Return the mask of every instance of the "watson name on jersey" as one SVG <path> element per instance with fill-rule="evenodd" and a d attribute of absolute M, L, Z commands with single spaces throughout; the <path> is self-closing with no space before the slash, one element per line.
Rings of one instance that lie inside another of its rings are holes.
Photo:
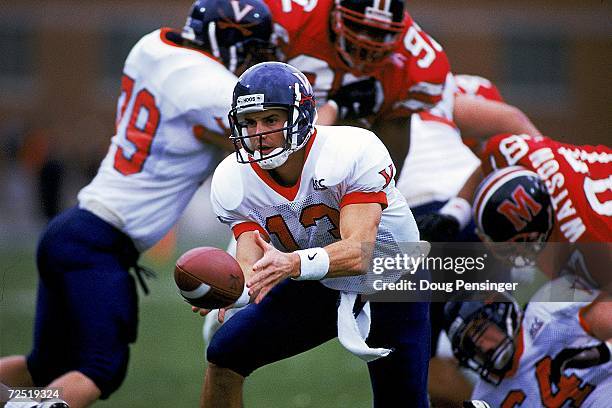
<path fill-rule="evenodd" d="M 556 227 L 550 240 L 564 242 L 612 242 L 612 149 L 604 145 L 593 146 L 585 145 L 579 146 L 559 142 L 546 137 L 534 137 L 526 135 L 515 135 L 503 134 L 490 139 L 486 146 L 483 158 L 483 168 L 486 174 L 496 168 L 517 165 L 521 165 L 537 173 L 544 182 L 550 195 L 556 219 Z"/>

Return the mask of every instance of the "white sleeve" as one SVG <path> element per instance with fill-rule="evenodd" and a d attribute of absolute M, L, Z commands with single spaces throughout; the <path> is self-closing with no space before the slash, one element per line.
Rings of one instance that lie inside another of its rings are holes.
<path fill-rule="evenodd" d="M 231 228 L 236 239 L 243 233 L 249 231 L 260 231 L 264 236 L 268 236 L 264 229 L 255 221 L 251 219 L 241 210 L 243 207 L 242 202 L 244 198 L 240 178 L 240 174 L 233 172 L 228 160 L 235 160 L 233 155 L 225 159 L 217 168 L 214 173 L 211 185 L 211 204 L 217 218 L 220 222 L 227 225 Z"/>
<path fill-rule="evenodd" d="M 173 80 L 167 79 L 164 85 L 173 96 L 173 103 L 183 110 L 185 119 L 194 125 L 199 125 L 217 133 L 224 134 L 229 127 L 228 114 L 231 107 L 232 95 L 237 78 L 222 67 L 211 66 L 212 71 L 208 73 L 209 80 L 203 79 L 202 67 L 198 65 L 193 66 L 176 72 L 173 76 Z"/>

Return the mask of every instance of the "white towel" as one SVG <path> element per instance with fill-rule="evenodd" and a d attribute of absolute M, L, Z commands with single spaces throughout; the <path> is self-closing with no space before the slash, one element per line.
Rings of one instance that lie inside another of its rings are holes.
<path fill-rule="evenodd" d="M 365 341 L 369 334 L 371 319 L 370 303 L 366 302 L 356 319 L 353 313 L 353 308 L 355 304 L 358 294 L 346 292 L 341 292 L 340 303 L 338 310 L 338 338 L 340 342 L 345 348 L 358 357 L 367 362 L 373 361 L 381 357 L 385 357 L 390 354 L 392 350 L 384 348 L 370 348 Z"/>

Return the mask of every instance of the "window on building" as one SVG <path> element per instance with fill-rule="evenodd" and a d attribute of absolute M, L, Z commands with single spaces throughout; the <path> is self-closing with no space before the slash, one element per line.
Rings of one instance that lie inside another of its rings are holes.
<path fill-rule="evenodd" d="M 504 59 L 505 75 L 507 82 L 519 85 L 546 84 L 551 85 L 564 85 L 567 81 L 568 76 L 567 69 L 569 65 L 569 55 L 566 42 L 561 36 L 517 36 L 507 38 L 504 44 Z"/>
<path fill-rule="evenodd" d="M 20 25 L 0 24 L 0 53 L 2 60 L 0 67 L 0 76 L 4 77 L 21 78 L 26 78 L 33 75 L 34 70 L 33 63 L 34 59 L 33 50 L 33 34 L 27 27 Z"/>
<path fill-rule="evenodd" d="M 105 79 L 118 81 L 121 77 L 124 63 L 131 49 L 143 35 L 154 30 L 157 27 L 127 28 L 116 27 L 104 33 L 103 47 L 102 51 L 103 67 L 103 75 Z"/>
<path fill-rule="evenodd" d="M 0 92 L 3 96 L 0 100 L 0 106 L 29 107 L 39 92 L 37 77 L 35 32 L 26 24 L 22 21 L 3 19 L 0 25 Z"/>
<path fill-rule="evenodd" d="M 540 32 L 531 32 L 527 30 L 524 34 L 515 32 L 503 39 L 502 53 L 503 79 L 502 92 L 506 98 L 526 109 L 542 112 L 554 110 L 558 114 L 571 109 L 570 96 L 571 85 L 569 70 L 571 66 L 570 57 L 570 46 L 568 40 L 560 33 Z"/>
<path fill-rule="evenodd" d="M 110 100 L 114 100 L 118 95 L 123 68 L 126 59 L 133 46 L 146 34 L 160 27 L 157 22 L 140 22 L 137 24 L 125 24 L 106 27 L 102 33 L 102 40 L 99 57 L 101 62 L 101 76 L 99 84 L 98 91 L 102 97 L 100 101 Z"/>

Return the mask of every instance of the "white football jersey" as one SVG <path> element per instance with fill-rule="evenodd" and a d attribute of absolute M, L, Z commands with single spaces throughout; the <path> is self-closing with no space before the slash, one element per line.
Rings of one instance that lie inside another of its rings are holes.
<path fill-rule="evenodd" d="M 207 129 L 224 135 L 234 86 L 238 79 L 218 61 L 206 53 L 178 46 L 167 39 L 168 29 L 161 29 L 144 36 L 132 49 L 126 61 L 122 81 L 122 92 L 118 101 L 116 135 L 112 138 L 110 148 L 94 180 L 80 192 L 78 196 L 80 207 L 91 211 L 130 236 L 139 250 L 144 250 L 155 244 L 172 227 L 199 186 L 210 174 L 222 156 L 220 150 L 197 139 Z"/>
<path fill-rule="evenodd" d="M 413 207 L 435 201 L 446 201 L 457 194 L 467 179 L 480 164 L 479 160 L 474 154 L 462 141 L 459 131 L 454 123 L 440 116 L 436 116 L 426 112 L 412 115 L 410 137 L 410 149 L 398 180 L 397 187 L 405 197 L 409 205 Z"/>
<path fill-rule="evenodd" d="M 612 361 L 588 368 L 565 370 L 558 384 L 552 384 L 549 377 L 552 360 L 565 348 L 581 348 L 599 345 L 601 341 L 591 336 L 580 315 L 599 293 L 594 290 L 573 289 L 577 302 L 538 302 L 533 299 L 551 299 L 547 291 L 567 290 L 563 279 L 555 281 L 539 291 L 529 303 L 524 316 L 519 336 L 513 369 L 497 387 L 480 379 L 475 388 L 471 398 L 488 402 L 491 406 L 504 408 L 519 407 L 590 407 L 597 408 L 610 406 L 610 398 L 612 394 Z M 547 292 L 546 297 L 541 295 Z"/>
<path fill-rule="evenodd" d="M 306 159 L 300 179 L 294 187 L 282 187 L 255 163 L 239 164 L 233 156 L 228 157 L 215 169 L 211 189 L 211 202 L 219 220 L 231 227 L 236 237 L 245 231 L 258 230 L 269 236 L 273 245 L 278 249 L 285 252 L 315 247 L 323 247 L 340 240 L 339 223 L 340 209 L 347 204 L 360 203 L 380 203 L 384 208 L 379 226 L 376 243 L 394 247 L 397 243 L 418 242 L 419 234 L 413 216 L 405 200 L 396 188 L 394 182 L 395 168 L 386 148 L 372 132 L 361 128 L 341 126 L 317 126 L 315 133 L 306 144 Z M 338 290 L 364 292 L 364 285 L 368 283 L 361 277 L 324 279 L 323 284 Z"/>

